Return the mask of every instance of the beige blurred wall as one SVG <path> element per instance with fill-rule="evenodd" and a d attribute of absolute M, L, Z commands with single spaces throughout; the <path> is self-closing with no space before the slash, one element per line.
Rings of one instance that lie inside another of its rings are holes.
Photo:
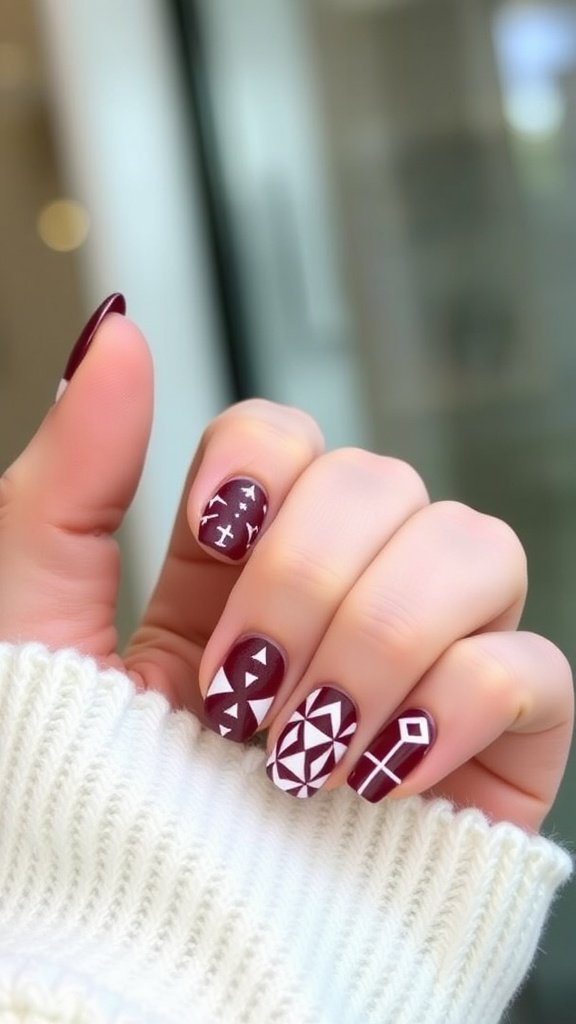
<path fill-rule="evenodd" d="M 38 234 L 37 219 L 44 205 L 64 194 L 51 133 L 44 69 L 40 49 L 32 0 L 2 0 L 0 7 L 0 466 L 9 463 L 33 431 L 52 399 L 66 357 L 85 316 L 75 253 L 55 252 L 46 246 Z"/>

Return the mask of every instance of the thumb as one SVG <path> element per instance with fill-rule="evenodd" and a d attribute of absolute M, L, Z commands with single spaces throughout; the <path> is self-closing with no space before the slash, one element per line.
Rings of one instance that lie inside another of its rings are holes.
<path fill-rule="evenodd" d="M 5 474 L 0 485 L 0 639 L 17 641 L 34 638 L 53 646 L 70 645 L 104 659 L 117 647 L 114 621 L 119 575 L 119 555 L 111 534 L 118 528 L 138 484 L 147 447 L 152 418 L 153 386 L 151 358 L 145 341 L 138 329 L 122 316 L 125 308 L 123 296 L 113 295 L 102 304 L 86 326 L 72 352 L 55 403 L 25 450 Z"/>

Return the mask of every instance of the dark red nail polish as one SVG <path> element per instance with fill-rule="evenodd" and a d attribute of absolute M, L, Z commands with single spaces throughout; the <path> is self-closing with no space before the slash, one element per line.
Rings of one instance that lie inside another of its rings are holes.
<path fill-rule="evenodd" d="M 310 693 L 294 712 L 281 733 L 267 762 L 267 773 L 276 786 L 295 797 L 304 798 L 313 795 L 324 783 L 345 754 L 357 727 L 357 712 L 354 704 L 348 696 L 334 687 L 324 686 Z"/>
<path fill-rule="evenodd" d="M 124 315 L 126 311 L 126 303 L 123 295 L 119 293 L 113 293 L 104 300 L 92 315 L 81 333 L 72 350 L 65 368 L 57 393 L 56 400 L 60 397 L 86 355 L 97 331 L 104 318 L 110 313 L 119 313 Z"/>
<path fill-rule="evenodd" d="M 268 509 L 268 500 L 265 492 L 254 480 L 246 478 L 233 478 L 224 483 L 206 505 L 200 521 L 199 541 L 233 560 L 240 560 L 252 546 L 257 538 Z"/>
<path fill-rule="evenodd" d="M 228 739 L 243 742 L 255 733 L 272 704 L 285 672 L 284 658 L 278 647 L 271 641 L 260 636 L 250 636 L 236 643 L 213 679 L 207 692 L 204 707 L 207 723 L 217 732 Z"/>
<path fill-rule="evenodd" d="M 371 802 L 376 802 L 382 799 L 404 780 L 407 776 L 420 762 L 432 746 L 436 736 L 435 724 L 431 714 L 421 709 L 407 709 L 388 723 L 364 752 L 346 782 L 362 797 Z"/>

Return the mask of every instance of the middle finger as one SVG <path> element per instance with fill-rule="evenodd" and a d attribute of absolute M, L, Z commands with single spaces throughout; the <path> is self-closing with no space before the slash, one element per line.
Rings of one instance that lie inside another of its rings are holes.
<path fill-rule="evenodd" d="M 205 698 L 206 722 L 228 739 L 242 741 L 270 720 L 270 709 L 274 700 L 274 714 L 297 684 L 338 607 L 363 570 L 405 521 L 428 501 L 426 489 L 415 471 L 403 462 L 356 449 L 342 449 L 317 458 L 297 480 L 270 527 L 259 542 L 232 591 L 223 614 L 207 646 L 200 667 L 200 685 Z"/>

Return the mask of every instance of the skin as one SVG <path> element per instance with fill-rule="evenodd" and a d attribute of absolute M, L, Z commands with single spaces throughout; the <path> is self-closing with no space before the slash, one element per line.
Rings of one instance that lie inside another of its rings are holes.
<path fill-rule="evenodd" d="M 428 792 L 483 811 L 494 821 L 508 820 L 531 832 L 539 829 L 552 804 L 566 764 L 574 716 L 571 670 L 564 655 L 544 637 L 518 630 L 527 588 L 526 560 L 519 539 L 505 523 L 456 502 L 430 503 L 424 483 L 410 465 L 355 448 L 326 453 L 319 428 L 304 412 L 253 399 L 228 409 L 208 426 L 187 477 L 164 567 L 151 601 L 125 652 L 118 652 L 114 621 L 120 569 L 119 552 L 113 536 L 131 502 L 140 476 L 152 422 L 153 376 L 149 352 L 140 331 L 124 317 L 109 315 L 62 398 L 51 408 L 30 444 L 0 480 L 0 639 L 13 642 L 32 639 L 54 647 L 74 647 L 102 664 L 126 670 L 139 688 L 161 691 L 173 705 L 202 715 L 203 695 L 234 642 L 245 633 L 260 633 L 273 639 L 286 653 L 287 673 L 262 728 L 269 728 L 269 750 L 300 700 L 321 682 L 330 681 L 351 695 L 359 711 L 359 726 L 346 755 L 325 786 L 341 786 L 365 747 L 389 718 L 404 706 L 426 707 L 436 720 L 437 739 L 426 758 L 387 799 Z M 232 564 L 195 540 L 204 505 L 223 481 L 238 475 L 256 478 L 268 493 L 270 507 L 263 532 L 243 564 Z"/>

